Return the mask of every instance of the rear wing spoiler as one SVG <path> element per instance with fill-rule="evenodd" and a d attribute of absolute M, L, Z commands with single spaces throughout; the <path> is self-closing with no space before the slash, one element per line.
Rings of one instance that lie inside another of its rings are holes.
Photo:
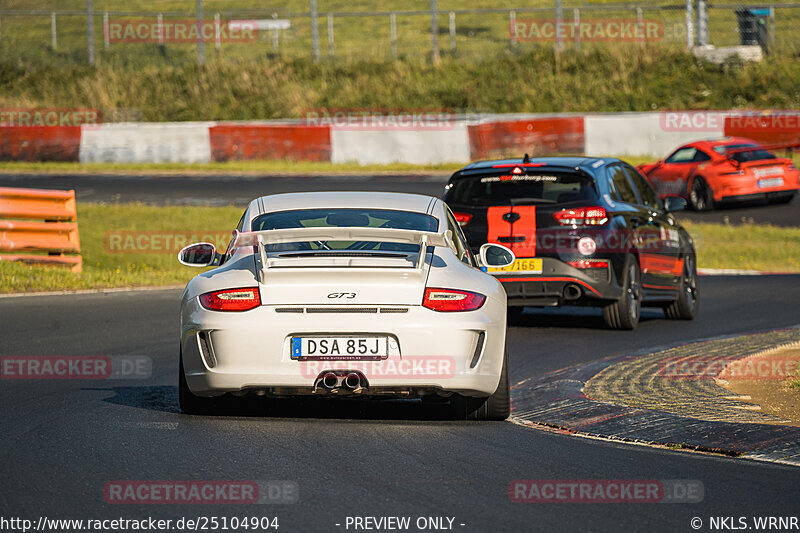
<path fill-rule="evenodd" d="M 265 245 L 298 242 L 331 241 L 360 241 L 414 244 L 419 246 L 419 253 L 415 269 L 422 269 L 425 262 L 426 251 L 428 246 L 450 246 L 451 240 L 450 232 L 442 233 L 403 229 L 363 227 L 308 227 L 297 228 L 242 232 L 234 229 L 234 240 L 232 249 L 257 246 L 257 256 L 260 262 L 260 270 L 262 274 L 270 265 L 266 254 Z"/>
<path fill-rule="evenodd" d="M 800 148 L 800 143 L 775 143 L 771 144 L 759 144 L 759 146 L 732 149 L 725 152 L 726 157 L 739 153 L 754 151 L 762 149 L 771 152 L 782 150 L 785 150 L 790 156 L 794 148 Z"/>

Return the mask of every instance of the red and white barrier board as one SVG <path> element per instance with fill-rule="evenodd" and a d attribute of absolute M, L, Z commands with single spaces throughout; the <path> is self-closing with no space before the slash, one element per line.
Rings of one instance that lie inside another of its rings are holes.
<path fill-rule="evenodd" d="M 677 111 L 641 113 L 604 113 L 581 115 L 494 115 L 482 117 L 458 117 L 440 127 L 356 128 L 325 124 L 308 124 L 297 121 L 145 123 L 118 123 L 75 126 L 0 126 L 0 161 L 65 161 L 127 163 L 204 163 L 217 161 L 277 159 L 369 164 L 410 163 L 414 164 L 463 163 L 476 159 L 565 154 L 585 154 L 591 156 L 626 156 L 663 157 L 683 143 L 729 135 L 742 136 L 768 144 L 800 143 L 800 113 L 788 111 L 757 112 L 721 111 Z"/>

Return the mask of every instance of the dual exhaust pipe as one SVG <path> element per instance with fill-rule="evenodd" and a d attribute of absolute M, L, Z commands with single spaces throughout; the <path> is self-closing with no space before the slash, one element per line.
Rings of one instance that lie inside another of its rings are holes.
<path fill-rule="evenodd" d="M 358 372 L 352 371 L 324 371 L 317 379 L 315 383 L 315 389 L 321 386 L 324 390 L 331 391 L 345 390 L 356 393 L 367 386 L 366 378 Z"/>

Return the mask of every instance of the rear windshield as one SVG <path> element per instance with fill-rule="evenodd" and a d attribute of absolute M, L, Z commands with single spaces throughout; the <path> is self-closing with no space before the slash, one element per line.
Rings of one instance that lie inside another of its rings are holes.
<path fill-rule="evenodd" d="M 395 210 L 339 208 L 335 209 L 318 209 L 296 210 L 267 213 L 256 217 L 252 222 L 252 231 L 316 227 L 373 227 L 437 232 L 439 223 L 436 218 L 428 214 Z M 332 251 L 336 250 L 363 251 L 386 251 L 416 253 L 419 249 L 417 245 L 401 243 L 384 243 L 361 241 L 315 241 L 309 242 L 287 243 L 268 245 L 266 251 Z"/>
<path fill-rule="evenodd" d="M 718 153 L 722 155 L 729 155 L 731 159 L 741 163 L 751 161 L 774 159 L 777 157 L 770 152 L 757 145 L 751 144 L 736 144 L 734 145 L 727 145 L 715 146 L 713 149 Z M 743 151 L 736 151 L 738 150 L 745 150 Z"/>
<path fill-rule="evenodd" d="M 585 175 L 577 173 L 532 173 L 521 175 L 497 174 L 486 174 L 458 178 L 452 182 L 452 186 L 446 196 L 447 202 L 453 204 L 504 204 L 509 202 L 555 204 L 597 199 L 597 194 L 593 180 Z"/>

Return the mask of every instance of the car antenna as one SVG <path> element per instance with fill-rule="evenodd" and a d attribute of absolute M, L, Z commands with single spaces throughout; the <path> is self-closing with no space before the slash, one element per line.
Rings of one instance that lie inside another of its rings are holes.
<path fill-rule="evenodd" d="M 523 161 L 521 162 L 526 163 L 530 163 L 530 157 L 528 153 L 525 153 L 524 156 Z"/>

